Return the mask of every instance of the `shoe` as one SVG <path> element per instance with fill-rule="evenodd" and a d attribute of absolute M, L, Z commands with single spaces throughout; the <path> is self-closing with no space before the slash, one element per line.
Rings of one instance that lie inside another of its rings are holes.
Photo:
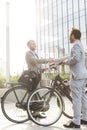
<path fill-rule="evenodd" d="M 71 121 L 72 122 L 68 122 L 68 123 L 63 125 L 64 127 L 69 128 L 80 128 L 80 125 L 78 125 L 74 123 Z"/>
<path fill-rule="evenodd" d="M 46 118 L 47 116 L 46 117 L 45 113 L 34 113 L 33 116 L 35 118 Z"/>
<path fill-rule="evenodd" d="M 87 125 L 87 121 L 81 119 L 81 124 L 86 125 Z"/>

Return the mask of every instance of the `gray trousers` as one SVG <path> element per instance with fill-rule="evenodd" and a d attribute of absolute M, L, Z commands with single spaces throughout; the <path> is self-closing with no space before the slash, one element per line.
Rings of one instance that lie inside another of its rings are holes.
<path fill-rule="evenodd" d="M 86 81 L 87 83 L 86 79 L 77 80 L 71 79 L 71 86 L 70 84 L 71 88 L 73 103 L 73 110 L 74 114 L 73 121 L 74 123 L 80 125 L 80 120 L 82 119 L 86 121 L 87 121 L 87 95 L 85 93 L 86 89 L 85 85 L 86 87 Z M 82 117 L 81 115 L 82 112 Z"/>

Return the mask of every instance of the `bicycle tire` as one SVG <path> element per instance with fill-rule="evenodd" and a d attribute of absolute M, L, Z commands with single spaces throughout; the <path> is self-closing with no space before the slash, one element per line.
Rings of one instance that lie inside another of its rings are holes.
<path fill-rule="evenodd" d="M 63 102 L 61 97 L 59 93 L 53 89 L 49 87 L 42 87 L 44 88 L 39 88 L 34 91 L 29 97 L 28 102 L 28 113 L 32 121 L 38 125 L 43 126 L 49 126 L 57 122 L 60 118 L 62 114 L 63 108 Z M 32 114 L 36 112 L 41 113 L 42 113 L 46 114 L 46 118 L 44 118 L 34 117 L 34 114 Z M 34 96 L 37 96 L 38 94 L 38 98 L 34 99 Z M 47 107 L 46 109 L 47 105 L 49 105 L 49 106 L 48 110 Z M 31 106 L 32 103 L 32 108 Z"/>
<path fill-rule="evenodd" d="M 25 99 L 23 99 L 26 103 L 29 96 L 29 94 L 27 88 L 27 87 L 20 85 L 16 85 L 16 86 L 12 88 L 7 91 L 6 92 L 2 98 L 1 101 L 1 108 L 4 115 L 9 121 L 16 123 L 21 123 L 25 122 L 29 120 L 29 118 L 27 110 L 28 109 L 24 110 L 24 108 L 21 108 L 17 106 L 21 104 L 18 103 L 21 102 L 24 95 L 25 94 L 26 94 L 25 97 Z"/>
<path fill-rule="evenodd" d="M 63 112 L 64 116 L 68 117 L 68 118 L 72 119 L 74 114 L 73 113 L 73 105 L 71 96 L 67 95 L 69 96 L 66 95 L 65 97 L 64 95 L 62 96 L 63 102 Z"/>

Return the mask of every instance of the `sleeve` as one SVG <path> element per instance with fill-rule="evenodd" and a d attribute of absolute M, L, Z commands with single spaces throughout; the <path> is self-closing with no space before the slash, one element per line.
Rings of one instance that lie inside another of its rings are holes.
<path fill-rule="evenodd" d="M 29 63 L 33 65 L 39 64 L 43 64 L 48 63 L 48 60 L 47 59 L 43 59 L 35 58 L 34 55 L 30 54 L 32 53 L 27 52 L 25 55 L 25 59 L 28 65 L 28 63 Z"/>
<path fill-rule="evenodd" d="M 79 62 L 81 58 L 82 52 L 81 47 L 77 44 L 75 45 L 74 45 L 71 51 L 71 56 L 69 56 L 65 62 L 66 65 L 73 65 Z"/>
<path fill-rule="evenodd" d="M 55 59 L 55 63 L 58 64 L 60 64 L 65 60 L 69 58 L 69 56 L 65 56 L 67 57 L 58 58 L 60 59 Z"/>

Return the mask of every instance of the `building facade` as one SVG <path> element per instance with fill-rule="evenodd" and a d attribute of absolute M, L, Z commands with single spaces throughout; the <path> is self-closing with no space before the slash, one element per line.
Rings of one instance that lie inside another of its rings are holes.
<path fill-rule="evenodd" d="M 38 45 L 38 52 L 41 57 L 46 57 L 44 58 L 52 57 L 56 58 L 61 57 L 68 55 L 70 50 L 69 37 L 70 32 L 72 28 L 72 27 L 77 28 L 81 30 L 82 36 L 81 40 L 84 46 L 85 52 L 87 52 L 87 0 L 36 0 L 36 22 L 37 20 L 36 29 L 36 41 Z"/>

